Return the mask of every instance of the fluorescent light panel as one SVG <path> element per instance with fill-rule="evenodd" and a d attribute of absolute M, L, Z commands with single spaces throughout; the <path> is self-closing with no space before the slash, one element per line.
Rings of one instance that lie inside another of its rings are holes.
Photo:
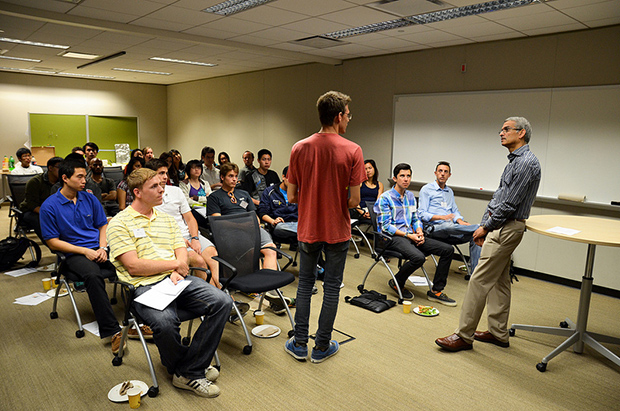
<path fill-rule="evenodd" d="M 223 2 L 207 8 L 202 11 L 221 15 L 226 16 L 244 11 L 248 9 L 256 7 L 275 0 L 228 0 Z"/>
<path fill-rule="evenodd" d="M 62 49 L 68 49 L 71 47 L 69 46 L 52 44 L 48 43 L 34 42 L 25 40 L 21 40 L 3 37 L 0 37 L 0 41 L 5 42 L 7 42 L 17 44 L 44 47 Z"/>
<path fill-rule="evenodd" d="M 83 78 L 102 79 L 115 79 L 115 77 L 109 76 L 92 75 L 88 74 L 70 73 L 62 72 L 60 72 L 56 75 L 63 76 L 79 77 Z"/>
<path fill-rule="evenodd" d="M 38 59 L 35 59 L 25 58 L 6 56 L 4 55 L 0 55 L 0 58 L 3 59 L 14 60 L 19 61 L 34 62 L 39 63 L 42 61 Z"/>
<path fill-rule="evenodd" d="M 482 14 L 489 12 L 502 10 L 524 6 L 536 2 L 540 2 L 540 0 L 494 0 L 494 1 L 442 10 L 423 14 L 405 17 L 401 19 L 397 19 L 338 31 L 325 34 L 323 36 L 335 39 L 383 31 L 413 25 L 418 25 L 431 23 L 448 20 L 456 18 Z"/>
<path fill-rule="evenodd" d="M 173 73 L 162 72 L 150 71 L 134 69 L 122 68 L 112 68 L 112 70 L 122 71 L 129 72 L 133 72 L 145 74 L 165 75 L 170 75 Z"/>
<path fill-rule="evenodd" d="M 186 64 L 211 67 L 217 66 L 217 64 L 192 61 L 176 59 L 168 58 L 156 57 L 152 57 L 148 60 L 167 62 Z"/>
<path fill-rule="evenodd" d="M 60 54 L 63 57 L 75 58 L 80 59 L 84 59 L 91 60 L 100 57 L 99 55 L 85 53 L 68 51 Z"/>
<path fill-rule="evenodd" d="M 0 70 L 16 71 L 21 72 L 31 73 L 52 75 L 58 73 L 54 71 L 50 71 L 31 69 L 24 69 L 8 67 L 0 67 Z"/>

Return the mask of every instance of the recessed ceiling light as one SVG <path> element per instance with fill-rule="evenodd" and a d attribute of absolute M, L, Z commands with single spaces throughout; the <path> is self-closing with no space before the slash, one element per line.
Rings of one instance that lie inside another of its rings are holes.
<path fill-rule="evenodd" d="M 55 71 L 40 70 L 32 69 L 24 69 L 8 67 L 0 67 L 0 70 L 16 71 L 23 72 L 41 74 L 47 74 L 52 75 L 58 73 Z"/>
<path fill-rule="evenodd" d="M 40 63 L 41 61 L 42 60 L 36 59 L 25 58 L 6 56 L 4 55 L 0 55 L 0 58 L 3 59 L 14 60 L 19 61 L 23 61 Z"/>
<path fill-rule="evenodd" d="M 195 65 L 202 66 L 206 66 L 210 67 L 217 66 L 217 64 L 200 62 L 184 60 L 168 58 L 156 57 L 151 57 L 150 60 L 166 62 L 178 63 Z"/>
<path fill-rule="evenodd" d="M 170 75 L 173 73 L 162 72 L 150 71 L 134 69 L 122 68 L 112 68 L 112 70 L 122 71 L 129 72 L 133 72 L 145 74 L 165 75 Z"/>
<path fill-rule="evenodd" d="M 67 52 L 62 52 L 58 55 L 65 57 L 75 58 L 82 59 L 86 59 L 91 60 L 100 57 L 99 55 L 85 53 L 69 51 L 65 51 Z"/>
<path fill-rule="evenodd" d="M 52 44 L 48 43 L 35 42 L 23 40 L 13 39 L 12 38 L 0 37 L 0 41 L 5 42 L 7 42 L 17 44 L 28 45 L 33 46 L 53 48 L 64 49 L 68 49 L 71 47 L 69 46 Z"/>
<path fill-rule="evenodd" d="M 79 77 L 83 78 L 104 79 L 115 79 L 115 77 L 109 76 L 103 76 L 86 74 L 72 73 L 60 72 L 56 75 L 63 76 Z"/>
<path fill-rule="evenodd" d="M 202 11 L 226 16 L 247 10 L 248 9 L 256 7 L 275 0 L 228 0 L 223 2 L 207 8 Z"/>
<path fill-rule="evenodd" d="M 519 7 L 535 3 L 540 3 L 547 0 L 496 0 L 488 2 L 443 10 L 410 16 L 398 19 L 361 26 L 324 34 L 321 36 L 336 39 L 388 30 L 402 27 L 432 23 L 462 17 L 477 15 L 489 12 Z"/>

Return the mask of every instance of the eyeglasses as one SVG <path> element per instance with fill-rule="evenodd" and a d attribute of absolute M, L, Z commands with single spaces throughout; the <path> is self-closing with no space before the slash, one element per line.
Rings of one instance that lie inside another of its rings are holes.
<path fill-rule="evenodd" d="M 501 134 L 502 132 L 507 133 L 512 130 L 519 131 L 523 129 L 521 128 L 516 128 L 510 127 L 506 126 L 508 127 L 504 127 L 497 133 Z"/>
<path fill-rule="evenodd" d="M 349 111 L 349 113 L 342 113 L 347 116 L 348 120 L 351 120 L 352 119 L 352 115 Z"/>
<path fill-rule="evenodd" d="M 228 194 L 230 198 L 231 203 L 236 204 L 237 202 L 237 200 L 235 196 L 234 195 L 233 191 L 228 192 Z"/>

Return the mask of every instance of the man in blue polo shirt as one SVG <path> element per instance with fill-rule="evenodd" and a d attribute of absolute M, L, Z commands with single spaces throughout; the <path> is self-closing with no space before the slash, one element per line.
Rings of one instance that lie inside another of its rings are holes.
<path fill-rule="evenodd" d="M 65 160 L 59 164 L 58 178 L 62 185 L 61 189 L 46 199 L 40 209 L 40 221 L 43 238 L 52 250 L 66 253 L 66 270 L 84 282 L 99 328 L 100 338 L 111 337 L 112 349 L 113 353 L 117 353 L 120 347 L 120 333 L 121 329 L 113 311 L 107 295 L 104 280 L 115 275 L 115 269 L 108 258 L 106 234 L 107 221 L 103 207 L 99 201 L 93 194 L 83 191 L 86 183 L 86 171 L 84 163 L 71 160 Z"/>

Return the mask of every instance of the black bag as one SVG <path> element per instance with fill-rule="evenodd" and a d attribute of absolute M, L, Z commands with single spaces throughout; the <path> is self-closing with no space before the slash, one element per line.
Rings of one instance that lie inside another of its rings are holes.
<path fill-rule="evenodd" d="M 14 237 L 8 237 L 0 242 L 0 271 L 4 271 L 9 269 L 17 263 L 31 246 L 35 249 L 36 259 L 30 262 L 25 267 L 35 267 L 39 264 L 41 257 L 41 250 L 37 243 L 25 237 L 16 238 Z"/>
<path fill-rule="evenodd" d="M 364 289 L 361 295 L 356 297 L 352 298 L 348 296 L 345 297 L 345 302 L 367 309 L 376 313 L 382 312 L 396 305 L 396 301 L 388 300 L 385 294 L 381 294 L 373 290 L 369 291 Z"/>

